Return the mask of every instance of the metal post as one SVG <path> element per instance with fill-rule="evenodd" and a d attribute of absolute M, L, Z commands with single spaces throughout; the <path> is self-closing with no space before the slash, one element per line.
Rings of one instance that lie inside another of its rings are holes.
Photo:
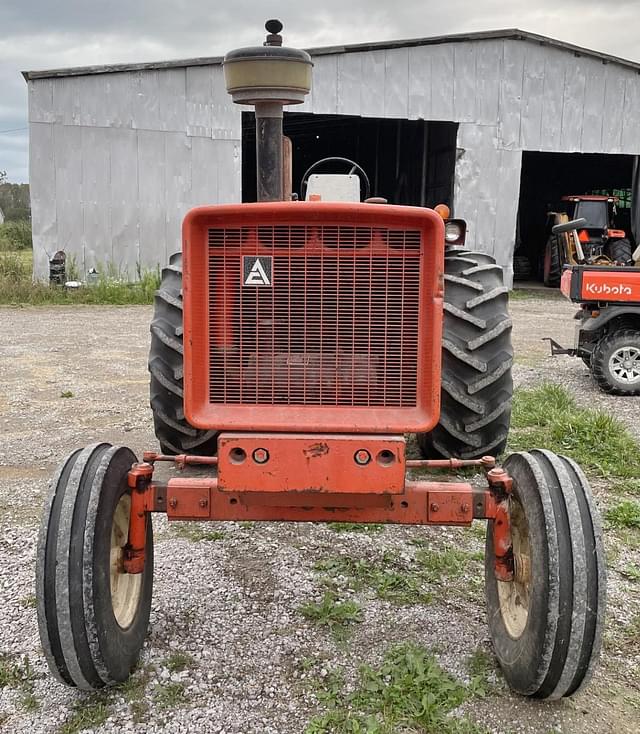
<path fill-rule="evenodd" d="M 255 103 L 256 127 L 257 201 L 281 201 L 283 197 L 283 106 L 280 102 L 263 101 Z"/>

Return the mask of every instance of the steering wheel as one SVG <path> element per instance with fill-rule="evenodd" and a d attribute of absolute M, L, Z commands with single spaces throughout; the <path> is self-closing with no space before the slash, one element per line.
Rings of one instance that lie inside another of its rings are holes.
<path fill-rule="evenodd" d="M 331 156 L 315 162 L 307 169 L 302 178 L 300 187 L 301 195 L 301 199 L 305 198 L 306 189 L 309 177 L 314 172 L 320 167 L 328 163 L 341 163 L 350 166 L 349 175 L 356 173 L 360 177 L 364 184 L 365 194 L 364 199 L 368 199 L 370 195 L 370 184 L 368 176 L 362 167 L 352 160 L 346 158 Z"/>

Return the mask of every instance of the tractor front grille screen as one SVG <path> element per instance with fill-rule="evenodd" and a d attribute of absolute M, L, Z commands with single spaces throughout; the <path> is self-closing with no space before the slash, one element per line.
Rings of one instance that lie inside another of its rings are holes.
<path fill-rule="evenodd" d="M 411 407 L 417 404 L 417 389 L 421 246 L 421 231 L 347 226 L 278 225 L 209 230 L 209 283 L 210 403 L 217 404 L 298 405 Z"/>

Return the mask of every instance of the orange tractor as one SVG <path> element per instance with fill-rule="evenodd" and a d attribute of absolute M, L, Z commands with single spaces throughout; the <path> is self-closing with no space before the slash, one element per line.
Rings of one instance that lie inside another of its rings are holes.
<path fill-rule="evenodd" d="M 598 195 L 562 196 L 562 211 L 548 212 L 547 221 L 548 237 L 545 248 L 543 262 L 543 284 L 550 287 L 559 287 L 564 265 L 611 265 L 624 266 L 633 264 L 632 255 L 633 248 L 624 230 L 615 228 L 614 221 L 617 211 L 618 197 Z M 559 226 L 571 221 L 583 220 L 579 230 L 574 237 L 572 230 L 558 230 Z"/>
<path fill-rule="evenodd" d="M 500 468 L 494 457 L 505 450 L 512 396 L 510 322 L 501 270 L 490 256 L 445 244 L 445 221 L 435 210 L 360 201 L 360 177 L 349 161 L 349 173 L 309 176 L 305 201 L 282 201 L 282 105 L 300 102 L 311 85 L 311 59 L 304 51 L 282 47 L 279 21 L 268 21 L 266 45 L 233 51 L 224 58 L 227 87 L 236 102 L 256 105 L 259 203 L 194 208 L 184 219 L 182 254 L 172 257 L 157 294 L 150 356 L 151 402 L 161 453 L 147 451 L 140 462 L 129 448 L 102 443 L 72 452 L 53 478 L 40 533 L 37 567 L 38 617 L 43 648 L 54 676 L 72 686 L 91 690 L 126 679 L 136 663 L 148 629 L 153 577 L 152 513 L 165 513 L 170 520 L 336 521 L 469 526 L 475 520 L 486 520 L 486 596 L 489 627 L 494 649 L 508 683 L 521 694 L 553 699 L 573 694 L 589 680 L 600 650 L 605 602 L 605 566 L 599 517 L 585 475 L 571 459 L 543 450 L 511 454 Z M 412 479 L 406 471 L 461 469 L 474 466 L 483 479 L 479 482 Z M 154 471 L 160 461 L 182 470 L 162 482 Z M 417 434 L 421 458 L 407 457 L 407 434 Z"/>

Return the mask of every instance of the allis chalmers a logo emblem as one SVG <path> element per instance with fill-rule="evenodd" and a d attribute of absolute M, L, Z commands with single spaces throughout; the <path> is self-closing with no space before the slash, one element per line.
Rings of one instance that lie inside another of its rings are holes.
<path fill-rule="evenodd" d="M 243 258 L 243 286 L 272 286 L 272 256 L 245 256 Z"/>

